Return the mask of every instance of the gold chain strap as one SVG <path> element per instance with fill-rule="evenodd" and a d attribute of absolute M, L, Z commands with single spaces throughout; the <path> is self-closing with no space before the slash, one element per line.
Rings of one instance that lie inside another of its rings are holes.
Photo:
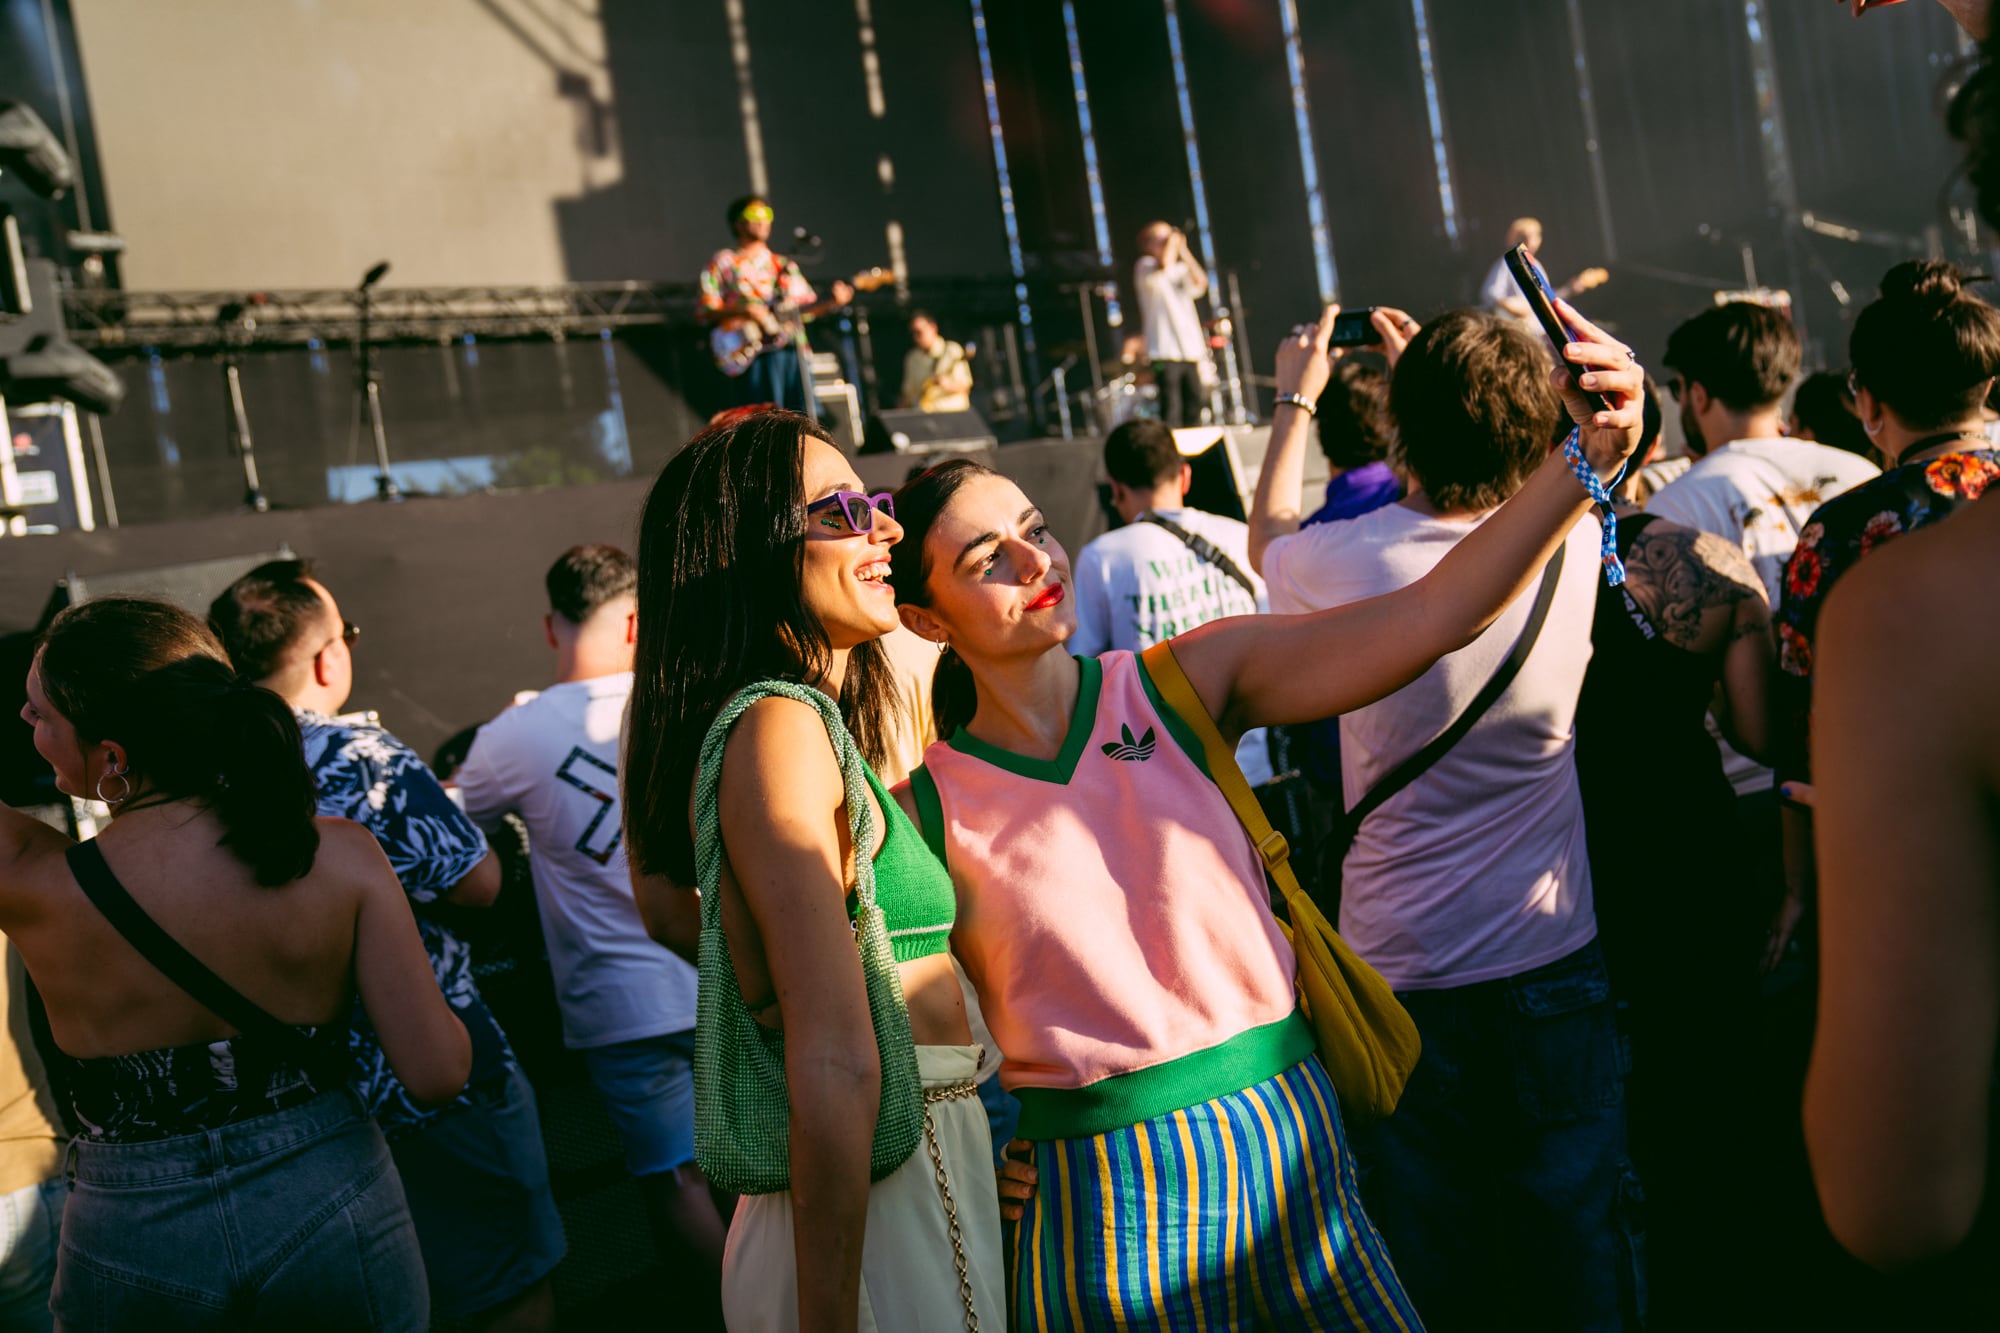
<path fill-rule="evenodd" d="M 977 1096 L 976 1083 L 966 1082 L 924 1090 L 924 1131 L 937 1185 L 946 1213 L 949 1237 L 953 1249 L 961 1299 L 964 1306 L 967 1333 L 978 1333 L 979 1323 L 969 1276 L 968 1262 L 940 1143 L 930 1110 L 931 1103 Z"/>

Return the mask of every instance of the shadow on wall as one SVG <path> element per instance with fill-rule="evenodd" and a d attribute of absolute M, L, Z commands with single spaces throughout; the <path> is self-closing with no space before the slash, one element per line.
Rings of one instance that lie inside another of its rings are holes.
<path fill-rule="evenodd" d="M 654 0 L 600 0 L 612 101 L 602 112 L 606 136 L 615 138 L 623 169 L 619 181 L 555 204 L 566 272 L 573 282 L 635 278 L 690 281 L 728 236 L 721 220 L 724 202 L 750 188 L 724 0 L 662 4 Z"/>

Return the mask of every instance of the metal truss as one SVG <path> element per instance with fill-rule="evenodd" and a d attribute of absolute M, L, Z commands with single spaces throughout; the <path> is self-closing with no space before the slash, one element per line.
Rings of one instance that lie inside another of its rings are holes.
<path fill-rule="evenodd" d="M 359 297 L 353 289 L 240 292 L 136 292 L 71 288 L 63 293 L 69 338 L 103 356 L 142 349 L 214 350 L 354 342 L 359 334 Z M 383 289 L 372 293 L 370 335 L 372 342 L 444 342 L 467 336 L 494 338 L 596 336 L 605 330 L 693 322 L 696 288 L 691 284 L 628 281 L 561 285 Z"/>

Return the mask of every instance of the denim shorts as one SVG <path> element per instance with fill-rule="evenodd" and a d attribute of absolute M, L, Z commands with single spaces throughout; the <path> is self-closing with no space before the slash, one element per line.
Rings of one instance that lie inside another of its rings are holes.
<path fill-rule="evenodd" d="M 635 1178 L 671 1171 L 694 1159 L 694 1097 L 692 1075 L 694 1031 L 690 1029 L 582 1050 L 593 1083 L 624 1142 L 626 1167 Z"/>
<path fill-rule="evenodd" d="M 564 1230 L 551 1194 L 547 1160 L 532 1088 L 519 1066 L 510 1064 L 502 1076 L 472 1087 L 465 1105 L 399 1136 L 390 1144 L 408 1199 L 429 1280 L 432 1306 L 439 1318 L 461 1319 L 489 1310 L 527 1291 L 551 1273 L 566 1252 Z"/>
<path fill-rule="evenodd" d="M 422 1333 L 430 1321 L 424 1270 L 405 1197 L 383 1138 L 353 1092 L 342 1089 L 298 1106 L 219 1129 L 148 1142 L 107 1144 L 78 1139 L 70 1146 L 69 1187 L 51 1304 L 59 1324 L 73 1330 L 155 1329 L 400 1330 Z"/>

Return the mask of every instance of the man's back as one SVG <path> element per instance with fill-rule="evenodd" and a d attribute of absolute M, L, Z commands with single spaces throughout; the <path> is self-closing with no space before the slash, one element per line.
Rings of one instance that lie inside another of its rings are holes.
<path fill-rule="evenodd" d="M 1098 537 L 1084 547 L 1075 563 L 1078 628 L 1071 650 L 1085 656 L 1115 649 L 1139 650 L 1215 619 L 1264 610 L 1263 584 L 1250 570 L 1247 527 L 1241 522 L 1195 509 L 1158 510 L 1159 515 L 1212 544 L 1250 577 L 1256 596 L 1165 528 L 1141 519 Z"/>
<path fill-rule="evenodd" d="M 1508 690 L 1448 755 L 1364 822 L 1344 865 L 1340 929 L 1351 944 L 1399 990 L 1451 987 L 1515 975 L 1564 957 L 1589 942 L 1596 933 L 1571 739 L 1575 704 L 1589 656 L 1598 564 L 1599 526 L 1585 518 L 1568 537 L 1557 596 L 1533 652 Z M 1400 504 L 1275 541 L 1265 559 L 1274 611 L 1292 613 L 1343 605 L 1407 586 L 1423 576 L 1480 521 L 1430 518 Z M 1518 598 L 1473 644 L 1447 657 L 1401 691 L 1340 719 L 1344 795 L 1350 807 L 1386 774 L 1444 731 L 1492 676 L 1522 633 L 1535 593 Z"/>
<path fill-rule="evenodd" d="M 423 906 L 443 900 L 489 853 L 485 839 L 445 793 L 428 767 L 407 745 L 377 725 L 298 712 L 305 757 L 318 786 L 317 813 L 354 820 L 375 836 L 417 912 L 417 925 L 444 995 L 467 1023 L 475 1045 L 474 1083 L 492 1076 L 512 1057 L 477 992 L 469 946 Z M 357 1063 L 357 1088 L 386 1133 L 431 1119 L 444 1108 L 423 1106 L 411 1099 L 389 1068 L 371 1024 L 357 1006 L 350 1043 Z"/>
<path fill-rule="evenodd" d="M 1812 442 L 1779 437 L 1738 440 L 1708 454 L 1648 500 L 1647 509 L 1685 526 L 1716 534 L 1740 546 L 1756 568 L 1772 604 L 1777 604 L 1783 570 L 1808 519 L 1822 503 L 1879 474 L 1874 464 L 1841 450 Z"/>
<path fill-rule="evenodd" d="M 507 811 L 517 812 L 530 829 L 530 863 L 563 1020 L 566 1045 L 587 1048 L 688 1029 L 694 1025 L 695 979 L 693 969 L 648 937 L 634 901 L 623 843 L 618 771 L 622 718 L 633 683 L 628 672 L 558 684 L 509 709 L 482 727 L 456 779 L 470 816 L 489 825 Z"/>

